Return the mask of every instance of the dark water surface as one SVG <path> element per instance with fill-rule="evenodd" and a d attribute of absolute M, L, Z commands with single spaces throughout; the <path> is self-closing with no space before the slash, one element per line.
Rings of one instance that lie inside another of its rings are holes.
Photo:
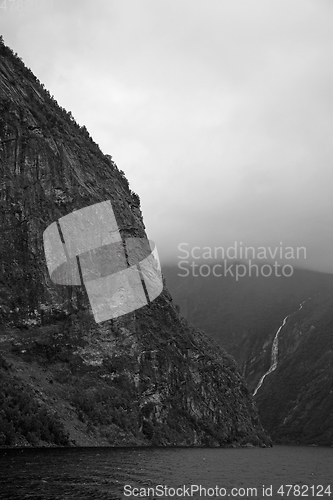
<path fill-rule="evenodd" d="M 45 500 L 62 499 L 95 500 L 137 498 L 253 498 L 257 499 L 270 498 L 276 499 L 287 498 L 333 498 L 333 448 L 277 446 L 268 449 L 174 448 L 86 448 L 50 449 L 0 449 L 0 500 L 18 499 L 41 499 Z M 289 487 L 285 487 L 283 496 L 277 492 L 280 485 L 292 485 L 288 494 Z M 163 487 L 170 488 L 165 496 Z M 263 491 L 263 485 L 273 489 Z M 331 495 L 326 489 L 330 483 Z M 237 492 L 231 488 L 243 488 Z M 258 488 L 248 492 L 246 488 Z M 124 489 L 127 484 L 127 497 Z M 201 486 L 201 491 L 194 491 Z"/>

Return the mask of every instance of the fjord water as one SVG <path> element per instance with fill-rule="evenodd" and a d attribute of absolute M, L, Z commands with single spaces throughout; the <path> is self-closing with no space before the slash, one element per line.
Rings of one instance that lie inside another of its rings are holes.
<path fill-rule="evenodd" d="M 208 448 L 84 448 L 6 449 L 0 450 L 0 498 L 4 500 L 20 500 L 24 499 L 45 500 L 63 500 L 67 499 L 88 500 L 143 498 L 132 494 L 141 492 L 133 488 L 151 488 L 160 485 L 169 487 L 170 496 L 148 496 L 144 498 L 204 498 L 203 494 L 195 493 L 191 496 L 172 496 L 172 489 L 200 485 L 209 493 L 208 488 L 225 488 L 230 498 L 278 498 L 331 498 L 324 491 L 330 483 L 333 498 L 333 448 L 289 446 L 276 446 L 272 448 L 246 448 L 238 449 Z M 292 489 L 287 497 L 287 488 L 284 489 L 284 497 L 277 493 L 280 485 L 299 485 L 304 495 L 294 494 Z M 263 494 L 263 484 L 266 488 L 272 486 L 272 495 Z M 237 496 L 231 496 L 231 488 L 242 488 Z M 205 498 L 223 498 L 220 494 L 214 494 Z M 246 492 L 246 488 L 258 488 L 254 490 Z M 128 496 L 124 495 L 126 484 Z"/>

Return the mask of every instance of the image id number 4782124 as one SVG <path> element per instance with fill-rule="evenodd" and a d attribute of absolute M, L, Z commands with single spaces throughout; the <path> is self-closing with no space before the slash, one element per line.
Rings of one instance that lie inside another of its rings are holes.
<path fill-rule="evenodd" d="M 318 498 L 323 497 L 331 497 L 331 493 L 332 494 L 330 485 L 326 486 L 320 485 L 314 485 L 310 486 L 305 484 L 301 485 L 295 484 L 291 485 L 285 484 L 287 485 L 282 485 L 277 489 L 276 493 L 282 497 L 280 498 L 285 498 L 289 497 L 293 498 L 297 496 L 298 497 Z"/>

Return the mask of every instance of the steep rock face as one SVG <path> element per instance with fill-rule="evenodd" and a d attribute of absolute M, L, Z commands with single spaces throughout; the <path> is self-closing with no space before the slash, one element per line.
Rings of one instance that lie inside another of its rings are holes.
<path fill-rule="evenodd" d="M 274 441 L 282 443 L 333 445 L 333 423 L 332 419 L 333 397 L 332 385 L 333 369 L 332 359 L 333 347 L 333 275 L 294 268 L 294 274 L 289 278 L 243 278 L 237 282 L 232 278 L 200 277 L 178 277 L 179 270 L 176 266 L 164 269 L 164 275 L 175 302 L 189 321 L 203 329 L 231 353 L 239 365 L 251 391 L 255 390 L 261 378 L 271 366 L 273 340 L 285 317 L 289 315 L 286 323 L 279 333 L 277 369 L 267 376 L 255 397 L 261 422 Z M 304 301 L 301 310 L 300 303 Z"/>
<path fill-rule="evenodd" d="M 304 302 L 302 309 L 298 310 L 289 317 L 279 336 L 279 362 L 276 370 L 267 376 L 256 397 L 261 417 L 266 429 L 270 432 L 275 441 L 296 444 L 306 444 L 333 445 L 333 391 L 332 387 L 333 369 L 333 301 L 332 294 L 319 294 Z"/>
<path fill-rule="evenodd" d="M 96 324 L 85 291 L 80 286 L 57 286 L 50 280 L 43 251 L 43 232 L 52 222 L 73 211 L 106 200 L 110 199 L 122 237 L 146 237 L 138 196 L 130 190 L 126 178 L 109 156 L 103 155 L 84 127 L 79 127 L 68 112 L 59 107 L 30 71 L 4 44 L 0 43 L 0 294 L 0 371 L 1 379 L 0 444 L 38 444 L 42 442 L 83 444 L 173 444 L 192 445 L 269 444 L 248 391 L 233 359 L 206 338 L 205 334 L 189 326 L 179 315 L 166 288 L 154 302 L 126 316 Z M 37 425 L 31 417 L 39 414 Z M 29 403 L 23 393 L 29 394 Z"/>

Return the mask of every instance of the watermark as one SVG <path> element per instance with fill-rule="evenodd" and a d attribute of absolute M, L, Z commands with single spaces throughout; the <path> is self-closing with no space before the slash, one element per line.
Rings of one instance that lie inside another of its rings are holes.
<path fill-rule="evenodd" d="M 239 487 L 227 488 L 216 485 L 211 487 L 206 487 L 194 484 L 190 485 L 183 485 L 176 487 L 171 487 L 161 484 L 151 487 L 135 487 L 125 484 L 123 493 L 126 498 L 184 498 L 189 497 L 216 498 L 220 497 L 243 498 L 259 498 L 292 498 L 301 496 L 312 497 L 325 497 L 329 498 L 332 494 L 331 485 L 317 485 L 295 484 L 269 485 L 261 485 L 257 487 Z"/>
<path fill-rule="evenodd" d="M 108 200 L 73 212 L 52 223 L 44 232 L 43 236 L 46 261 L 51 280 L 56 284 L 71 286 L 84 286 L 87 292 L 94 317 L 97 323 L 121 316 L 145 306 L 159 296 L 163 289 L 163 283 L 160 264 L 156 248 L 153 242 L 145 238 L 122 238 L 116 220 L 110 200 Z"/>
<path fill-rule="evenodd" d="M 213 487 L 205 487 L 201 485 L 184 485 L 176 487 L 171 487 L 159 484 L 154 487 L 141 487 L 139 488 L 128 485 L 124 485 L 124 496 L 132 498 L 142 497 L 151 498 L 161 497 L 166 498 L 174 498 L 191 497 L 199 495 L 201 497 L 240 497 L 248 497 L 250 496 L 257 497 L 258 493 L 258 488 L 255 487 L 251 488 L 236 488 L 228 489 L 216 485 Z"/>
<path fill-rule="evenodd" d="M 288 277 L 292 276 L 294 270 L 293 265 L 285 262 L 306 259 L 306 247 L 298 247 L 284 246 L 282 242 L 277 247 L 265 246 L 244 246 L 242 242 L 234 242 L 234 245 L 226 247 L 221 246 L 215 247 L 200 247 L 198 246 L 190 247 L 188 243 L 182 243 L 178 245 L 179 255 L 178 267 L 180 271 L 177 276 L 184 277 L 191 275 L 195 277 L 206 277 L 210 276 L 219 277 L 231 277 L 237 280 L 246 276 L 251 277 Z M 209 263 L 201 263 L 205 260 L 209 261 Z"/>
<path fill-rule="evenodd" d="M 194 262 L 181 261 L 177 264 L 182 273 L 178 273 L 178 276 L 185 277 L 191 275 L 195 277 L 206 277 L 210 276 L 219 277 L 231 277 L 236 279 L 236 281 L 246 276 L 253 277 L 268 277 L 272 276 L 279 277 L 290 277 L 293 273 L 293 266 L 289 265 L 284 265 L 282 266 L 276 262 L 273 264 L 258 265 L 249 260 L 248 264 L 230 263 L 227 260 L 222 263 L 212 265 L 206 264 L 198 264 Z"/>
<path fill-rule="evenodd" d="M 18 13 L 22 12 L 41 11 L 45 11 L 49 8 L 54 6 L 54 0 L 0 0 L 0 14 L 6 12 L 14 12 Z"/>

